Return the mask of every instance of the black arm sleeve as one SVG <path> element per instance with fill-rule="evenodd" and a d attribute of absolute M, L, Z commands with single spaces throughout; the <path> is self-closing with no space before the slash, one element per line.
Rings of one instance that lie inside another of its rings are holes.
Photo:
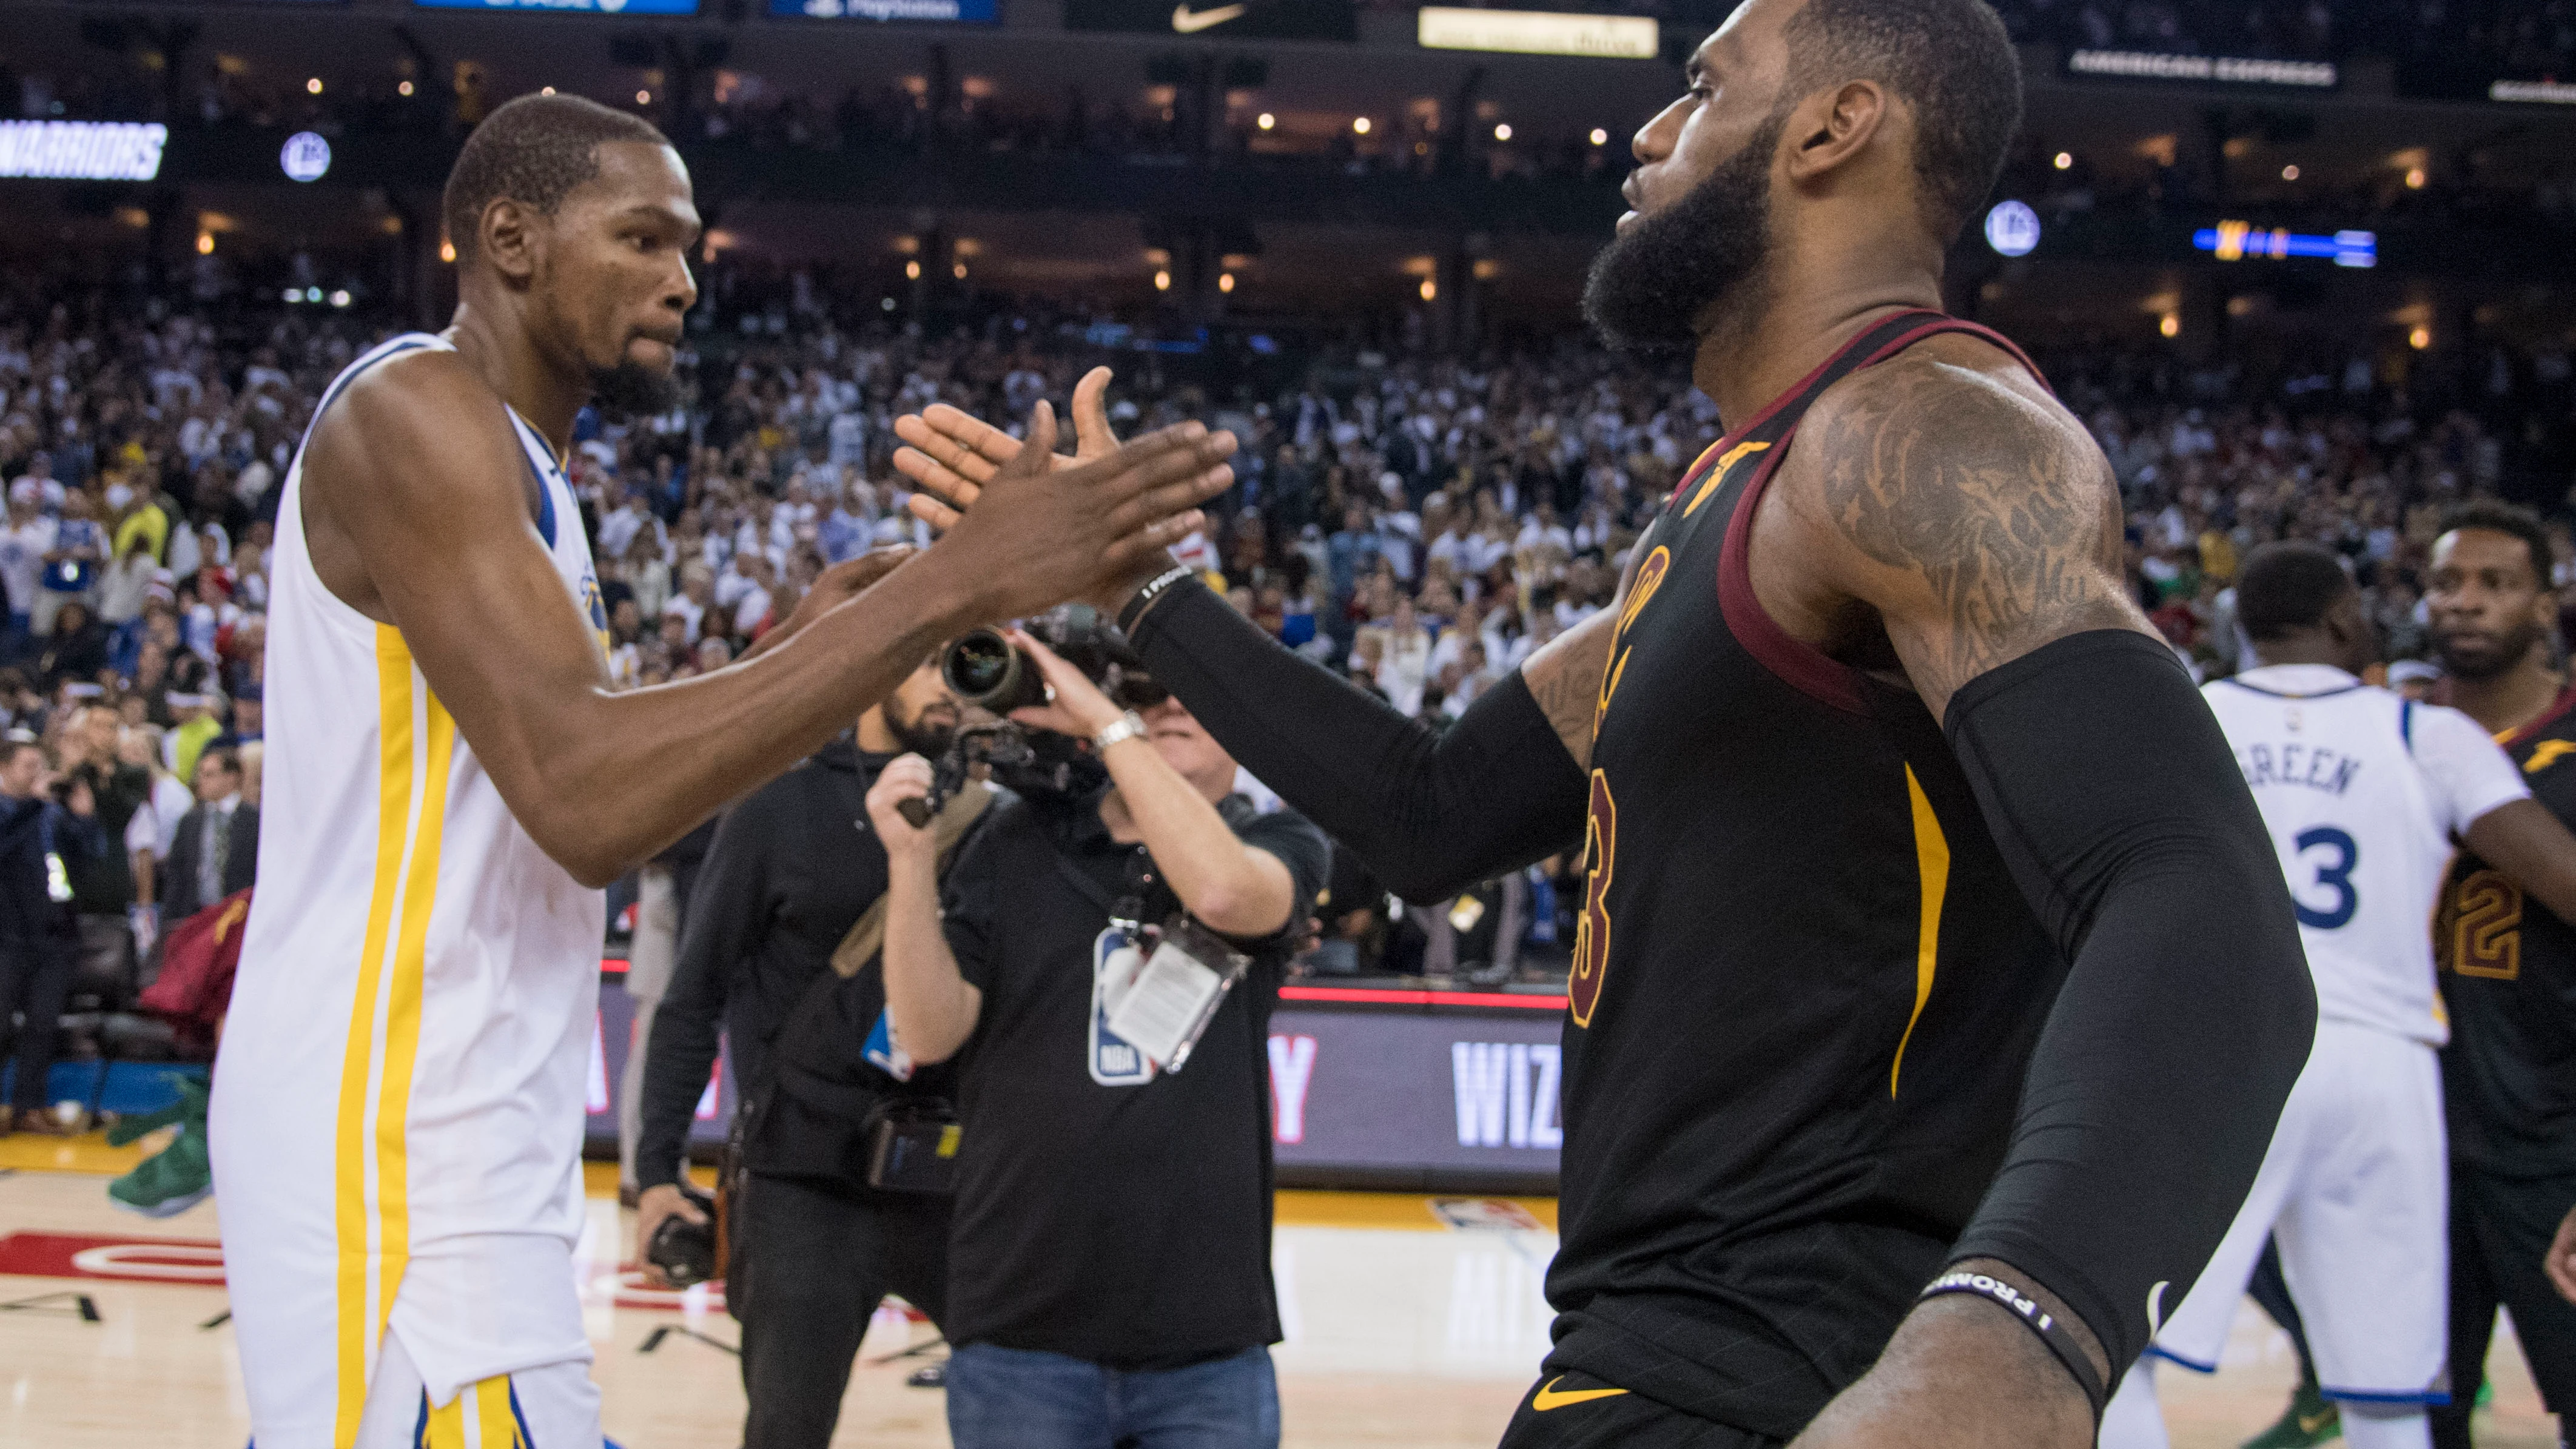
<path fill-rule="evenodd" d="M 2191 1288 L 2241 1206 L 2312 1043 L 2317 1007 L 2286 885 L 2270 841 L 2223 734 L 2171 651 L 2146 635 L 2108 629 L 2067 637 L 1975 679 L 1952 698 L 1945 727 L 2010 871 L 2072 966 L 2033 1053 L 2009 1156 L 1952 1256 L 1999 1258 L 2056 1292 L 2100 1337 L 2115 1381 L 2147 1346 L 2151 1313 L 2169 1314 Z"/>
<path fill-rule="evenodd" d="M 1479 696 L 1453 727 L 1437 733 L 1279 645 L 1204 586 L 1191 580 L 1173 587 L 1139 622 L 1133 642 L 1156 680 L 1173 691 L 1218 741 L 1262 782 L 1361 858 L 1392 892 L 1417 903 L 1444 900 L 1468 885 L 1547 856 L 1581 838 L 1588 786 L 1517 670 Z"/>
<path fill-rule="evenodd" d="M 635 1171 L 639 1190 L 678 1181 L 695 1111 L 712 1073 L 732 975 L 768 912 L 766 840 L 771 832 L 760 827 L 757 794 L 721 817 L 703 869 L 683 905 L 680 940 L 670 982 L 656 1011 L 644 1055 Z M 754 1085 L 737 1071 L 737 1092 L 748 1092 Z"/>

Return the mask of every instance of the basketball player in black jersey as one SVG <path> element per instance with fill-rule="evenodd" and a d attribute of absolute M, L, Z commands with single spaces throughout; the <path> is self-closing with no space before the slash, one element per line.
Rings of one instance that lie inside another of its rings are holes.
<path fill-rule="evenodd" d="M 2576 943 L 2576 929 L 2465 848 L 2454 862 L 2435 921 L 2436 958 L 2452 1033 L 2442 1058 L 2451 1155 L 2451 1402 L 2430 1412 L 2435 1449 L 2470 1449 L 2470 1418 L 2500 1303 L 2507 1308 L 2545 1406 L 2561 1416 L 2576 1411 L 2576 1309 L 2556 1291 L 2545 1268 L 2553 1233 L 2576 1205 Z M 2477 502 L 2446 516 L 2432 554 L 2425 600 L 2452 703 L 2490 729 L 2524 771 L 2535 797 L 2563 821 L 2576 826 L 2576 699 L 2552 649 L 2557 613 L 2549 541 L 2537 518 L 2524 510 Z"/>
<path fill-rule="evenodd" d="M 1281 648 L 1177 568 L 1106 594 L 1152 669 L 1251 770 L 1417 901 L 1582 842 L 1590 873 L 1570 990 L 1555 1345 L 1505 1444 L 1914 1449 L 2090 1445 L 2102 1396 L 2196 1277 L 2243 1199 L 2312 1037 L 2315 1006 L 2280 868 L 2229 751 L 2187 675 L 2124 596 L 2116 483 L 2096 446 L 2008 342 L 1936 312 L 1944 247 L 1989 191 L 2020 110 L 2015 53 L 1980 0 L 1750 0 L 1692 56 L 1688 92 L 1638 134 L 1630 214 L 1592 272 L 1586 310 L 1614 343 L 1683 352 L 1733 430 L 1690 471 L 1632 555 L 1617 606 L 1546 647 L 1437 737 Z M 953 409 L 901 421 L 906 472 L 960 505 L 1016 445 Z"/>

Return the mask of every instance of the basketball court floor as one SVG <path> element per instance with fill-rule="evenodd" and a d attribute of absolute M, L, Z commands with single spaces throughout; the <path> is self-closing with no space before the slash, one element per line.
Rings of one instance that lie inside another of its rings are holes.
<path fill-rule="evenodd" d="M 1412 1449 L 1490 1449 L 1548 1344 L 1541 1278 L 1554 1245 L 1552 1201 L 1282 1192 L 1275 1255 L 1286 1341 L 1277 1351 L 1287 1446 L 1408 1446 Z M 153 1223 L 110 1208 L 103 1186 L 136 1157 L 98 1140 L 0 1139 L 0 1445 L 57 1449 L 241 1449 L 249 1435 L 215 1243 L 218 1203 Z M 625 1231 L 608 1176 L 594 1165 L 580 1275 L 609 1436 L 627 1449 L 732 1449 L 742 1420 L 732 1321 L 708 1292 L 646 1293 L 618 1269 Z M 2167 1371 L 2160 1386 L 2178 1449 L 2231 1449 L 2278 1414 L 2296 1370 L 2285 1339 L 2248 1302 L 2217 1376 Z M 906 1386 L 906 1374 L 936 1357 L 928 1327 L 888 1310 L 873 1325 L 845 1405 L 835 1446 L 925 1449 L 946 1444 L 939 1392 Z M 2490 1449 L 2543 1449 L 2557 1441 L 2508 1339 L 2489 1366 L 2499 1385 L 2479 1438 Z"/>

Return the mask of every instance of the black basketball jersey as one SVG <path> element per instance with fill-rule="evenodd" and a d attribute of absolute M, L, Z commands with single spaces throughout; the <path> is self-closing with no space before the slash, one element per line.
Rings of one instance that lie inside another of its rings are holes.
<path fill-rule="evenodd" d="M 2444 1084 L 2453 1157 L 2487 1172 L 2518 1178 L 2576 1174 L 2576 930 L 2465 848 L 2453 862 L 2436 915 L 2434 943 L 2440 984 L 2451 1021 L 2451 1041 L 2443 1053 Z M 2576 828 L 2576 688 L 2569 689 L 2538 720 L 2500 739 L 2539 800 L 2565 823 Z"/>
<path fill-rule="evenodd" d="M 1581 1371 L 1697 1416 L 1785 1440 L 1873 1362 L 1980 1202 L 2004 1155 L 2028 1058 L 2066 968 L 2006 870 L 1938 724 L 1917 696 L 1791 640 L 1757 604 L 1746 567 L 1755 508 L 1814 399 L 1837 380 L 1937 333 L 1971 333 L 2020 354 L 1985 329 L 1932 312 L 1906 311 L 1871 327 L 1699 460 L 1648 533 L 1618 620 L 1596 720 L 1585 853 L 1589 873 L 1570 984 L 1560 1246 L 1547 1286 L 1560 1315 L 1548 1371 Z"/>

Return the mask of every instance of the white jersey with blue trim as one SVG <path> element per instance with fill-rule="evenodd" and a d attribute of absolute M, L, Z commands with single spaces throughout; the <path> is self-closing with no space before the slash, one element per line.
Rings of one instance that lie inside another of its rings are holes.
<path fill-rule="evenodd" d="M 2323 1018 L 2364 1025 L 2437 1046 L 2448 1038 L 2435 987 L 2429 923 L 2458 834 L 2492 809 L 2530 794 L 2518 769 L 2480 726 L 2458 710 L 2416 703 L 2328 665 L 2276 665 L 2253 669 L 2203 688 L 2272 836 L 2293 899 Z"/>
<path fill-rule="evenodd" d="M 527 835 L 417 665 L 401 630 L 361 615 L 318 578 L 303 529 L 301 452 L 284 482 L 272 557 L 265 682 L 269 709 L 258 881 L 214 1086 L 210 1129 L 227 1267 L 255 1436 L 263 1446 L 349 1445 L 389 1334 L 418 1368 L 432 1403 L 450 1403 L 463 1385 L 588 1355 L 569 1262 L 581 1225 L 578 1164 L 604 920 L 603 893 L 582 886 Z M 544 439 L 510 412 L 538 497 L 534 522 L 564 587 L 604 632 L 591 556 L 572 492 Z M 413 333 L 375 347 L 341 374 L 315 416 L 361 371 L 447 342 Z"/>

